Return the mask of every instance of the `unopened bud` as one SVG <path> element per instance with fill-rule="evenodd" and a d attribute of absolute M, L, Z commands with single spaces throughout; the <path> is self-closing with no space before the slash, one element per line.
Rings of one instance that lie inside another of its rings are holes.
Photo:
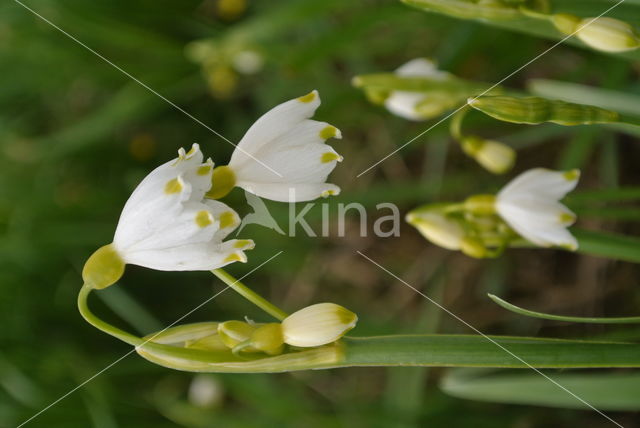
<path fill-rule="evenodd" d="M 300 347 L 312 347 L 319 346 L 334 342 L 338 340 L 351 329 L 355 327 L 358 318 L 356 314 L 339 305 L 331 303 L 321 303 L 309 306 L 294 313 L 281 322 L 282 331 L 284 342 L 290 345 Z"/>
<path fill-rule="evenodd" d="M 426 239 L 435 244 L 446 249 L 453 250 L 459 250 L 461 242 L 465 234 L 461 225 L 456 221 L 447 217 L 443 214 L 435 211 L 417 209 L 409 213 L 406 218 L 407 222 L 416 228 Z"/>
<path fill-rule="evenodd" d="M 270 323 L 259 326 L 250 337 L 251 346 L 257 350 L 264 352 L 270 355 L 276 355 L 282 353 L 284 341 L 282 327 L 280 323 Z"/>
<path fill-rule="evenodd" d="M 577 32 L 577 37 L 586 44 L 598 50 L 609 52 L 622 52 L 637 49 L 640 45 L 640 40 L 631 25 L 623 21 L 617 19 L 606 17 L 600 17 L 598 18 L 586 18 L 581 21 L 580 26 Z"/>
<path fill-rule="evenodd" d="M 461 251 L 465 254 L 471 257 L 476 258 L 485 258 L 488 252 L 486 248 L 481 241 L 475 238 L 465 237 L 461 243 Z"/>
<path fill-rule="evenodd" d="M 233 348 L 239 344 L 248 340 L 256 329 L 256 326 L 240 321 L 233 320 L 224 322 L 218 325 L 218 334 L 223 343 L 229 348 Z"/>
<path fill-rule="evenodd" d="M 461 142 L 463 151 L 473 158 L 483 167 L 489 171 L 496 174 L 502 174 L 510 170 L 514 166 L 516 155 L 515 150 L 505 144 L 491 140 L 487 140 L 474 136 L 466 136 Z"/>

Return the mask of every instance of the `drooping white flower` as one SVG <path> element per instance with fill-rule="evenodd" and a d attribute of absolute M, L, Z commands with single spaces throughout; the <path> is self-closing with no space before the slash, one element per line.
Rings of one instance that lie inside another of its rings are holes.
<path fill-rule="evenodd" d="M 259 118 L 244 136 L 234 151 L 228 166 L 216 168 L 215 180 L 217 174 L 232 184 L 263 198 L 285 202 L 305 201 L 338 194 L 341 189 L 337 186 L 326 182 L 328 176 L 342 157 L 331 147 L 324 143 L 328 138 L 341 138 L 340 130 L 330 124 L 309 119 L 321 103 L 316 90 L 306 95 L 280 104 Z M 214 198 L 227 193 L 229 189 L 222 189 L 217 193 L 214 184 Z"/>
<path fill-rule="evenodd" d="M 393 91 L 385 101 L 385 106 L 390 112 L 406 119 L 418 121 L 429 119 L 441 113 L 448 105 L 443 107 L 442 100 L 436 95 L 423 92 L 401 91 Z M 445 80 L 450 77 L 449 73 L 437 69 L 436 65 L 430 60 L 423 58 L 417 58 L 408 62 L 396 69 L 395 74 L 401 77 L 419 77 L 428 78 L 434 80 Z M 429 100 L 435 101 L 430 105 Z M 418 105 L 422 106 L 418 109 Z"/>
<path fill-rule="evenodd" d="M 578 170 L 573 170 L 564 172 L 554 171 L 542 168 L 535 168 L 522 173 L 505 186 L 497 195 L 495 203 L 496 210 L 503 220 L 513 228 L 519 235 L 533 243 L 543 247 L 558 246 L 573 250 L 578 249 L 578 242 L 566 228 L 575 222 L 576 215 L 558 201 L 576 187 L 580 174 Z"/>
<path fill-rule="evenodd" d="M 178 158 L 161 165 L 146 176 L 133 192 L 122 211 L 112 244 L 103 247 L 91 256 L 85 265 L 83 277 L 97 288 L 103 288 L 115 282 L 123 272 L 125 264 L 134 264 L 158 270 L 173 271 L 211 270 L 236 261 L 246 262 L 244 250 L 253 248 L 253 240 L 223 240 L 227 235 L 240 224 L 240 219 L 236 212 L 222 202 L 204 199 L 204 195 L 212 185 L 213 162 L 209 159 L 203 163 L 203 156 L 196 143 L 187 154 L 180 148 Z"/>

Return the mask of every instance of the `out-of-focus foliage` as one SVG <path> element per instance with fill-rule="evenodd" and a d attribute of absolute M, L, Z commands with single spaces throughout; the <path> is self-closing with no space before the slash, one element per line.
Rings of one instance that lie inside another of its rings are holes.
<path fill-rule="evenodd" d="M 249 0 L 212 0 L 179 2 L 125 1 L 30 1 L 24 3 L 231 141 L 237 141 L 256 118 L 279 102 L 319 89 L 323 102 L 316 117 L 341 127 L 344 137 L 335 147 L 346 158 L 331 177 L 343 194 L 328 201 L 334 214 L 338 203 L 361 202 L 376 216 L 376 204 L 392 200 L 405 212 L 425 201 L 452 200 L 498 188 L 504 181 L 481 170 L 449 141 L 447 124 L 440 125 L 361 177 L 353 177 L 426 129 L 429 123 L 408 123 L 371 104 L 349 82 L 354 75 L 393 69 L 414 57 L 436 58 L 442 68 L 466 79 L 495 83 L 549 47 L 549 41 L 415 10 L 393 1 L 292 0 L 273 2 Z M 17 425 L 130 351 L 129 347 L 100 333 L 81 320 L 75 305 L 82 264 L 90 253 L 110 240 L 121 208 L 133 187 L 150 169 L 174 156 L 177 149 L 195 142 L 220 165 L 228 161 L 232 146 L 18 4 L 4 1 L 0 7 L 0 406 L 0 426 Z M 290 312 L 314 302 L 334 301 L 352 309 L 361 317 L 355 334 L 415 332 L 468 332 L 464 327 L 354 253 L 357 249 L 371 255 L 484 332 L 582 337 L 608 334 L 637 340 L 637 332 L 594 326 L 559 326 L 530 319 L 515 320 L 483 296 L 490 291 L 543 311 L 582 315 L 624 315 L 637 313 L 639 298 L 635 265 L 551 251 L 516 250 L 495 261 L 477 261 L 430 246 L 406 224 L 398 238 L 359 238 L 356 214 L 341 238 L 334 223 L 329 237 L 284 236 L 251 224 L 241 234 L 257 241 L 248 264 L 232 268 L 239 277 L 281 249 L 283 254 L 244 280 Z M 334 426 L 538 426 L 551 423 L 578 426 L 601 422 L 597 414 L 533 407 L 481 404 L 445 396 L 430 380 L 441 376 L 440 371 L 414 368 L 390 369 L 374 368 L 275 375 L 224 375 L 201 378 L 157 367 L 131 354 L 52 407 L 27 426 L 163 427 Z M 496 135 L 519 151 L 518 172 L 533 166 L 583 169 L 585 189 L 639 185 L 637 141 L 602 127 L 518 126 L 503 124 L 479 115 L 469 118 L 466 127 L 488 137 Z M 130 266 L 120 284 L 101 293 L 104 302 L 94 301 L 95 310 L 114 323 L 145 335 L 173 322 L 222 288 L 222 284 L 207 273 L 161 273 Z M 558 46 L 506 82 L 515 89 L 534 77 L 593 85 L 626 92 L 639 92 L 637 63 L 569 46 Z M 638 235 L 638 210 L 624 201 L 613 212 L 609 201 L 579 213 L 581 226 Z M 229 290 L 188 317 L 188 321 L 263 318 L 262 314 Z M 260 56 L 260 69 L 243 75 L 235 48 Z M 194 41 L 224 53 L 222 62 L 193 55 Z M 266 202 L 282 228 L 287 225 L 287 206 Z M 242 192 L 235 190 L 225 201 L 235 206 L 246 206 Z M 306 216 L 319 235 L 319 205 Z M 629 427 L 634 415 L 619 414 L 617 420 Z"/>

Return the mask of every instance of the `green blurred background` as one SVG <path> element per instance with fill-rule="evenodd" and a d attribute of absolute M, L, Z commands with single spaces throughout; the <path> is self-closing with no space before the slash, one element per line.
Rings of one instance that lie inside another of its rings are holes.
<path fill-rule="evenodd" d="M 360 178 L 355 176 L 432 124 L 408 122 L 370 104 L 349 82 L 355 74 L 391 71 L 415 56 L 436 58 L 441 68 L 467 79 L 496 82 L 550 46 L 549 41 L 415 10 L 393 1 L 283 0 L 126 1 L 32 0 L 25 4 L 232 141 L 237 141 L 258 116 L 279 103 L 318 88 L 323 102 L 315 117 L 341 128 L 344 138 L 331 144 L 346 158 L 330 177 L 343 193 L 328 201 L 334 214 L 337 203 L 359 201 L 369 208 L 371 226 L 378 202 L 396 202 L 403 212 L 428 201 L 463 199 L 467 195 L 497 190 L 507 179 L 484 172 L 451 141 L 445 122 Z M 219 165 L 227 162 L 233 147 L 15 2 L 0 4 L 0 427 L 14 427 L 130 351 L 129 347 L 85 324 L 74 306 L 84 260 L 98 247 L 111 240 L 121 208 L 140 178 L 195 141 Z M 465 327 L 355 253 L 359 249 L 486 333 L 538 336 L 639 338 L 638 329 L 563 324 L 517 317 L 496 307 L 484 295 L 493 292 L 542 311 L 594 316 L 635 314 L 640 300 L 636 265 L 550 250 L 514 250 L 495 260 L 478 261 L 434 247 L 403 223 L 400 238 L 359 237 L 355 211 L 342 238 L 333 223 L 329 238 L 287 237 L 254 225 L 243 229 L 241 236 L 257 241 L 247 265 L 234 265 L 230 270 L 239 277 L 281 250 L 285 252 L 246 279 L 246 283 L 289 312 L 322 300 L 340 303 L 361 316 L 355 335 L 423 332 L 470 333 Z M 437 388 L 445 369 L 401 368 L 362 368 L 270 375 L 195 375 L 160 368 L 132 354 L 27 424 L 39 427 L 269 427 L 472 426 L 476 427 L 605 426 L 606 421 L 591 411 L 474 402 L 450 397 Z M 636 139 L 601 127 L 515 126 L 473 116 L 466 123 L 475 133 L 505 141 L 520 151 L 516 172 L 535 166 L 584 169 L 581 190 L 640 185 L 639 151 Z M 224 287 L 208 273 L 164 273 L 131 266 L 122 281 L 92 301 L 98 315 L 142 335 L 165 327 Z M 558 79 L 640 94 L 638 63 L 570 46 L 559 46 L 504 83 L 521 89 L 529 78 Z M 189 316 L 186 322 L 251 318 L 262 321 L 266 317 L 230 290 Z M 639 235 L 637 210 L 612 211 L 598 207 L 579 216 L 582 227 Z M 238 72 L 237 53 L 250 51 L 254 63 L 250 75 Z M 243 214 L 248 212 L 242 191 L 236 190 L 224 200 Z M 287 223 L 287 205 L 266 201 L 283 228 Z M 613 413 L 624 426 L 637 426 L 637 413 Z M 306 216 L 319 233 L 319 204 Z"/>

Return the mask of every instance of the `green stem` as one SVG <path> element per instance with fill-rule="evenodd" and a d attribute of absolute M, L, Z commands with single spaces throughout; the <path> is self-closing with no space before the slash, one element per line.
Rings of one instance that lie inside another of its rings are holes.
<path fill-rule="evenodd" d="M 235 278 L 222 269 L 216 269 L 211 271 L 216 276 L 231 288 L 237 292 L 242 296 L 272 316 L 280 321 L 284 320 L 288 315 L 288 314 L 268 301 Z"/>
<path fill-rule="evenodd" d="M 144 343 L 142 339 L 113 326 L 95 316 L 88 307 L 87 303 L 87 299 L 93 288 L 85 283 L 79 293 L 77 301 L 79 310 L 84 319 L 90 324 L 102 331 L 127 343 L 134 346 L 138 346 Z"/>
<path fill-rule="evenodd" d="M 154 343 L 148 343 L 135 349 L 141 356 L 159 365 L 183 371 L 245 373 L 267 373 L 362 366 L 412 366 L 455 367 L 536 368 L 569 368 L 640 367 L 640 344 L 619 342 L 586 341 L 520 337 L 465 335 L 394 335 L 373 337 L 347 337 L 336 343 L 320 347 L 288 352 L 277 356 L 261 356 L 252 354 L 253 360 L 243 362 L 229 353 L 216 355 L 212 352 L 159 345 Z"/>
<path fill-rule="evenodd" d="M 640 323 L 640 317 L 610 317 L 606 318 L 602 317 L 586 317 L 564 316 L 550 314 L 528 310 L 512 304 L 492 294 L 488 294 L 488 297 L 500 306 L 510 311 L 526 316 L 537 318 L 560 321 L 570 322 L 587 323 L 610 324 L 635 323 Z"/>

